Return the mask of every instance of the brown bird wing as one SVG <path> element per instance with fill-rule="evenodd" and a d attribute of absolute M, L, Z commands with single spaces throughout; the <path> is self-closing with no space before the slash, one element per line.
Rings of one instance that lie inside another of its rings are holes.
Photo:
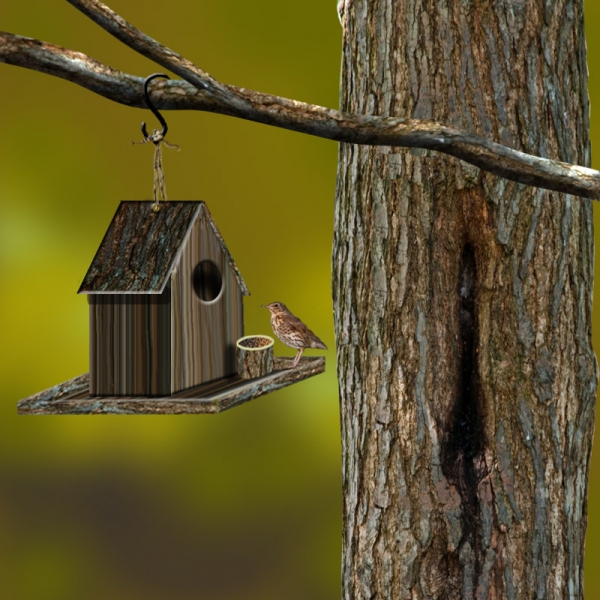
<path fill-rule="evenodd" d="M 297 331 L 302 338 L 307 348 L 314 348 L 327 349 L 327 347 L 301 320 L 295 316 L 290 314 L 290 317 L 288 321 L 291 328 Z"/>

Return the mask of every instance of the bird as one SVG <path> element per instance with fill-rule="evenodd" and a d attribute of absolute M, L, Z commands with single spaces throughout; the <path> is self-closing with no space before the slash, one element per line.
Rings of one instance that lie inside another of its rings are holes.
<path fill-rule="evenodd" d="M 307 348 L 327 349 L 327 347 L 300 319 L 293 315 L 283 303 L 279 302 L 273 302 L 269 304 L 260 306 L 269 310 L 271 314 L 270 321 L 273 331 L 277 338 L 283 343 L 293 348 L 297 348 L 298 352 L 291 367 L 297 366 L 303 351 Z"/>

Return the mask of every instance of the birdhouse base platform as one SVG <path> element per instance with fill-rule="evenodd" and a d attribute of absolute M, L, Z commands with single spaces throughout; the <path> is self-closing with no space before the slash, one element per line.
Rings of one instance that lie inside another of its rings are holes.
<path fill-rule="evenodd" d="M 243 379 L 236 375 L 207 383 L 178 393 L 168 397 L 101 397 L 89 395 L 89 372 L 20 401 L 18 405 L 18 413 L 46 415 L 55 414 L 193 414 L 218 413 L 276 390 L 298 382 L 323 372 L 325 368 L 325 357 L 302 357 L 297 366 L 292 367 L 293 358 L 274 357 L 274 370 L 264 377 L 252 379 Z"/>

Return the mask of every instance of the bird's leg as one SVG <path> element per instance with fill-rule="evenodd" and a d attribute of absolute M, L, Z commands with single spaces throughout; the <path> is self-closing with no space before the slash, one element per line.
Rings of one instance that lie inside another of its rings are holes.
<path fill-rule="evenodd" d="M 292 368 L 296 366 L 297 365 L 304 350 L 304 348 L 300 348 L 296 356 L 292 365 Z"/>

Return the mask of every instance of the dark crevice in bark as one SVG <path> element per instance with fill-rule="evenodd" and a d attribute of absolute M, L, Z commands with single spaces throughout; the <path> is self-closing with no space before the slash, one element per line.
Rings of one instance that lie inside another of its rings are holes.
<path fill-rule="evenodd" d="M 482 566 L 481 521 L 478 496 L 478 486 L 482 476 L 480 467 L 484 451 L 484 439 L 482 421 L 482 410 L 479 395 L 477 354 L 478 330 L 475 293 L 477 272 L 474 248 L 467 242 L 462 250 L 458 283 L 459 305 L 459 356 L 457 361 L 458 373 L 455 402 L 447 424 L 442 449 L 442 469 L 449 482 L 455 486 L 461 498 L 462 508 L 462 533 L 461 546 L 469 543 L 475 558 L 475 578 L 480 571 Z"/>

